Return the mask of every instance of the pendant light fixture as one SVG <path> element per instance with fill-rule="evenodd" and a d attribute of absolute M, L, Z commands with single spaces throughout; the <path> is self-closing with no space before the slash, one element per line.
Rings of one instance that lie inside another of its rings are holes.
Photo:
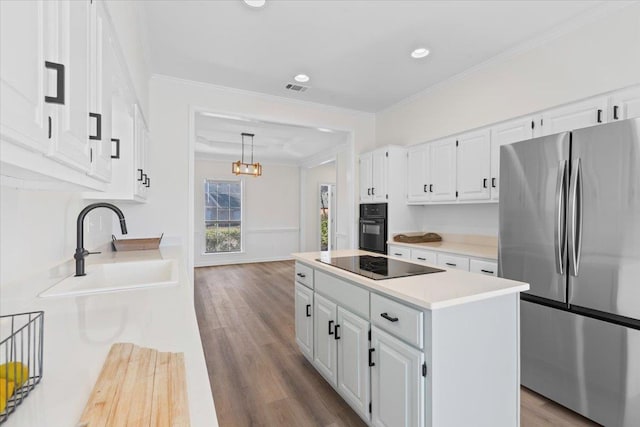
<path fill-rule="evenodd" d="M 242 143 L 242 155 L 241 160 L 232 163 L 232 172 L 236 175 L 251 175 L 256 177 L 262 175 L 262 165 L 258 162 L 254 163 L 253 152 L 253 142 L 254 134 L 246 133 L 241 133 Z M 245 137 L 251 137 L 251 163 L 244 163 L 244 153 Z"/>

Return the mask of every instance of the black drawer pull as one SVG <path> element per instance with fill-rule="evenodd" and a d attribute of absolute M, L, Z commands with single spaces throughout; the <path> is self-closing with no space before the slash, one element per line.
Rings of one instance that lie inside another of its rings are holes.
<path fill-rule="evenodd" d="M 617 120 L 619 119 L 618 114 L 618 110 L 619 108 L 616 104 L 613 108 L 613 119 Z"/>
<path fill-rule="evenodd" d="M 426 261 L 426 258 L 421 257 L 417 257 L 417 259 L 422 261 Z"/>
<path fill-rule="evenodd" d="M 301 273 L 297 273 L 297 276 L 301 278 L 305 278 L 306 276 L 305 274 Z"/>
<path fill-rule="evenodd" d="M 597 111 L 597 123 L 602 123 L 602 111 L 603 110 L 599 109 Z"/>
<path fill-rule="evenodd" d="M 46 61 L 45 62 L 45 68 L 55 70 L 57 74 L 56 79 L 56 96 L 51 97 L 49 96 L 45 96 L 45 102 L 49 103 L 65 105 L 65 66 L 62 64 Z"/>
<path fill-rule="evenodd" d="M 433 184 L 430 184 L 429 187 L 429 192 L 433 192 Z"/>
<path fill-rule="evenodd" d="M 143 175 L 143 169 L 137 169 L 139 175 L 138 176 L 137 181 L 143 181 L 144 178 L 143 177 L 144 173 Z"/>
<path fill-rule="evenodd" d="M 402 254 L 400 253 L 394 253 L 395 256 L 402 256 Z"/>
<path fill-rule="evenodd" d="M 101 140 L 102 138 L 102 115 L 99 113 L 89 113 L 89 117 L 91 118 L 95 118 L 96 120 L 96 134 L 94 135 L 89 135 L 89 139 L 92 140 Z"/>
<path fill-rule="evenodd" d="M 335 326 L 335 340 L 339 340 L 341 338 L 338 333 L 339 331 L 340 326 L 341 325 L 337 324 Z"/>
<path fill-rule="evenodd" d="M 382 317 L 391 322 L 397 322 L 399 319 L 396 317 L 392 317 L 388 315 L 388 313 L 384 312 L 386 313 L 381 313 L 381 317 Z"/>
<path fill-rule="evenodd" d="M 491 179 L 492 184 L 492 188 L 496 188 L 497 186 L 496 178 L 495 177 Z"/>
<path fill-rule="evenodd" d="M 375 191 L 374 193 L 375 188 L 371 188 L 371 194 L 372 196 L 375 195 Z"/>
<path fill-rule="evenodd" d="M 424 193 L 428 192 L 428 187 L 427 189 L 428 185 L 426 184 L 424 184 L 423 188 L 423 192 L 426 192 Z"/>
<path fill-rule="evenodd" d="M 375 348 L 371 348 L 369 349 L 368 366 L 371 367 L 375 366 L 375 364 L 372 357 L 373 353 L 375 350 Z"/>
<path fill-rule="evenodd" d="M 444 263 L 449 266 L 455 267 L 458 265 L 454 263 L 450 263 L 446 262 L 448 263 Z"/>
<path fill-rule="evenodd" d="M 333 329 L 332 327 L 334 322 L 333 320 L 329 320 L 328 325 L 328 333 L 329 335 L 333 335 L 334 334 Z"/>
<path fill-rule="evenodd" d="M 366 189 L 368 190 L 368 194 L 370 197 L 371 193 L 371 188 Z"/>
<path fill-rule="evenodd" d="M 310 310 L 311 306 L 312 305 L 308 304 L 306 306 L 306 317 L 311 317 L 311 315 Z"/>
<path fill-rule="evenodd" d="M 487 186 L 488 180 L 487 178 L 483 178 L 483 188 L 488 188 Z"/>
<path fill-rule="evenodd" d="M 481 269 L 481 272 L 490 274 L 494 274 L 494 271 L 487 270 L 483 269 Z"/>
<path fill-rule="evenodd" d="M 113 148 L 112 150 L 111 159 L 119 159 L 120 157 L 120 139 L 112 138 L 111 137 L 111 142 L 114 143 L 115 141 L 115 154 L 113 154 Z"/>

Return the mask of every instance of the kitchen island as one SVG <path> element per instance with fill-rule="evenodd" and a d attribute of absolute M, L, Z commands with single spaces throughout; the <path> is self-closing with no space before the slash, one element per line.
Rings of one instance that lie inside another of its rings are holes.
<path fill-rule="evenodd" d="M 380 280 L 376 280 L 327 264 L 331 258 L 361 256 L 387 256 L 356 250 L 292 254 L 296 261 L 295 305 L 296 339 L 302 353 L 367 424 L 379 426 L 514 426 L 519 424 L 519 293 L 530 288 L 524 283 L 450 269 L 435 273 Z"/>
<path fill-rule="evenodd" d="M 112 344 L 116 342 L 130 342 L 140 346 L 154 348 L 163 352 L 184 352 L 188 403 L 191 426 L 214 427 L 218 425 L 194 308 L 193 289 L 183 262 L 184 254 L 180 246 L 169 246 L 154 250 L 123 252 L 105 252 L 87 258 L 88 275 L 94 265 L 166 260 L 177 262 L 177 281 L 171 285 L 76 296 L 40 297 L 41 293 L 73 273 L 72 261 L 26 280 L 5 285 L 0 300 L 0 311 L 3 315 L 38 310 L 44 310 L 44 366 L 42 380 L 7 420 L 6 427 L 56 426 L 76 426 Z"/>

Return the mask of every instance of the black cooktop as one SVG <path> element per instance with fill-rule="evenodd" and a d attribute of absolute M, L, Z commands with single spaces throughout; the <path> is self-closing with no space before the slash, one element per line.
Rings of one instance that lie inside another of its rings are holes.
<path fill-rule="evenodd" d="M 316 260 L 356 274 L 375 280 L 380 280 L 441 272 L 445 271 L 444 270 L 384 257 L 366 255 L 358 256 L 336 257 L 328 259 L 318 259 Z"/>

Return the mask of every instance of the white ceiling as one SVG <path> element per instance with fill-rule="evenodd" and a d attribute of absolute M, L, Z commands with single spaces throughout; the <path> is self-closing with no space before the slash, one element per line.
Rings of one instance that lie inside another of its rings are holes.
<path fill-rule="evenodd" d="M 250 8 L 241 0 L 192 1 L 146 0 L 140 3 L 150 49 L 150 62 L 154 73 L 370 112 L 376 112 L 510 49 L 559 28 L 567 21 L 605 7 L 601 1 L 406 1 L 268 0 L 264 8 Z M 298 72 L 311 75 L 310 89 L 301 94 L 283 88 Z M 414 60 L 409 55 L 413 48 L 424 46 L 432 51 L 426 59 Z"/>
<path fill-rule="evenodd" d="M 221 117 L 204 113 L 196 114 L 195 127 L 196 140 L 195 149 L 197 158 L 209 158 L 233 161 L 239 160 L 241 155 L 241 133 L 254 133 L 254 159 L 262 163 L 269 163 L 300 164 L 321 153 L 326 153 L 346 143 L 348 134 L 340 131 L 320 130 L 312 128 L 252 120 L 243 118 Z M 250 138 L 245 138 L 245 162 L 250 162 L 251 156 Z"/>

